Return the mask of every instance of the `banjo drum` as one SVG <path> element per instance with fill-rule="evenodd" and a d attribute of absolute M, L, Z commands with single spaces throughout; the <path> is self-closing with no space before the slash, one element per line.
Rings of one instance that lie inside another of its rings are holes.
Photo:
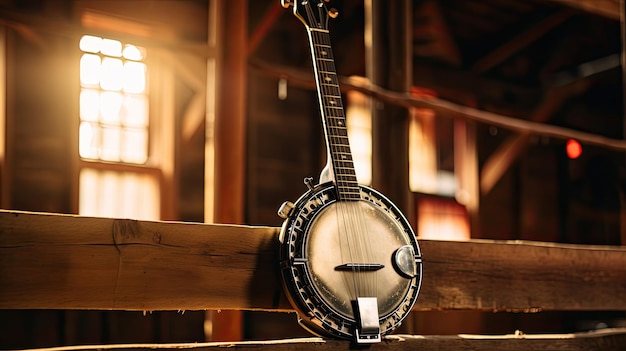
<path fill-rule="evenodd" d="M 285 219 L 280 234 L 280 268 L 283 286 L 289 300 L 298 314 L 300 323 L 308 330 L 320 336 L 349 339 L 361 344 L 380 342 L 381 336 L 392 332 L 408 315 L 418 296 L 422 278 L 422 262 L 420 249 L 411 226 L 398 208 L 386 197 L 374 189 L 358 184 L 353 164 L 347 133 L 346 121 L 331 48 L 328 27 L 328 17 L 336 17 L 337 11 L 327 9 L 323 0 L 294 1 L 281 0 L 283 7 L 293 7 L 293 13 L 304 24 L 308 34 L 328 156 L 328 162 L 320 177 L 320 184 L 314 186 L 312 177 L 304 180 L 309 190 L 295 202 L 284 202 L 277 214 Z"/>

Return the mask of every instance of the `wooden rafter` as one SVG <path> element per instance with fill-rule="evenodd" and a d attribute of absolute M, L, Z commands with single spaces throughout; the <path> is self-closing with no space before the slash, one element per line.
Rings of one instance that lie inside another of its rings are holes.
<path fill-rule="evenodd" d="M 184 51 L 202 57 L 210 57 L 215 55 L 215 50 L 209 47 L 206 43 L 184 40 L 177 40 L 166 38 L 161 38 L 149 37 L 125 32 L 123 27 L 119 31 L 96 28 L 88 28 L 78 23 L 59 19 L 49 18 L 40 15 L 36 15 L 6 8 L 0 8 L 0 22 L 11 28 L 18 28 L 25 26 L 34 30 L 65 36 L 78 37 L 88 31 L 93 34 L 109 37 L 114 37 L 127 42 L 131 42 L 141 46 L 168 49 L 174 51 Z"/>
<path fill-rule="evenodd" d="M 621 6 L 621 2 L 624 0 L 543 0 L 548 2 L 557 3 L 588 12 L 616 20 L 620 20 Z"/>
<path fill-rule="evenodd" d="M 418 56 L 435 57 L 458 67 L 461 63 L 461 56 L 457 44 L 454 39 L 449 26 L 445 19 L 441 8 L 440 1 L 431 0 L 422 3 L 417 9 L 419 15 L 428 19 L 421 21 L 416 21 L 413 31 L 413 40 L 422 43 L 418 45 L 414 45 L 414 54 Z"/>
<path fill-rule="evenodd" d="M 589 79 L 594 76 L 611 70 L 619 66 L 619 59 L 617 55 L 612 55 L 601 59 L 585 63 L 578 68 L 576 75 L 568 74 L 561 74 L 559 78 L 555 82 L 555 87 L 549 90 L 542 102 L 530 115 L 528 119 L 529 121 L 541 123 L 547 121 L 568 99 L 581 94 L 588 89 L 590 84 Z M 497 150 L 493 152 L 485 162 L 481 172 L 481 192 L 485 194 L 489 193 L 493 187 L 518 156 L 526 147 L 530 133 L 525 130 L 520 133 L 512 136 L 505 140 Z"/>
<path fill-rule="evenodd" d="M 572 16 L 572 12 L 568 10 L 563 10 L 555 13 L 523 33 L 499 47 L 482 58 L 473 65 L 473 70 L 481 73 L 487 71 L 495 66 L 531 44 L 551 30 Z"/>
<path fill-rule="evenodd" d="M 257 27 L 253 30 L 249 40 L 248 45 L 247 54 L 252 55 L 256 49 L 267 35 L 270 30 L 281 14 L 281 13 L 286 12 L 283 8 L 273 1 L 269 6 L 263 18 Z"/>
<path fill-rule="evenodd" d="M 522 133 L 514 135 L 505 140 L 497 150 L 495 150 L 485 162 L 481 172 L 480 187 L 481 193 L 485 194 L 489 193 L 495 184 L 500 180 L 502 176 L 522 151 L 526 148 L 530 134 L 529 132 L 522 132 Z M 530 116 L 529 120 L 535 122 L 541 123 L 546 121 L 557 112 L 564 102 L 572 96 L 579 94 L 587 88 L 587 84 L 578 84 L 564 89 L 555 89 L 547 93 L 545 99 L 535 110 Z"/>

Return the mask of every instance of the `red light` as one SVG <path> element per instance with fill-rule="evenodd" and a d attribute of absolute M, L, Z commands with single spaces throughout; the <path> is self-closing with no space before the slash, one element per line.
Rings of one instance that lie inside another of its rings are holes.
<path fill-rule="evenodd" d="M 573 139 L 569 139 L 566 143 L 566 150 L 567 156 L 571 159 L 577 159 L 582 153 L 582 148 L 581 144 L 577 141 Z"/>

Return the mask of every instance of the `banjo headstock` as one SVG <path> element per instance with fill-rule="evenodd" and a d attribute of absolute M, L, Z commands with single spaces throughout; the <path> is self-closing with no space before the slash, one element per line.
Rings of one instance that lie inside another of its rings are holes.
<path fill-rule="evenodd" d="M 307 28 L 316 29 L 328 30 L 328 22 L 329 18 L 336 18 L 338 15 L 338 11 L 333 8 L 328 9 L 326 4 L 330 0 L 281 0 L 281 4 L 285 8 L 293 7 L 294 16 L 298 18 Z"/>

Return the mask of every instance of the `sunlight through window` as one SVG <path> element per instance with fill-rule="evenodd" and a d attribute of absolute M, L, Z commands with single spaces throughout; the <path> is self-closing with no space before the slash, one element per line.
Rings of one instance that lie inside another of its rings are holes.
<path fill-rule="evenodd" d="M 451 240 L 462 241 L 470 239 L 470 231 L 469 218 L 465 207 L 450 199 L 432 198 L 422 198 L 418 203 L 418 223 L 417 227 L 418 237 L 422 239 L 445 240 Z"/>
<path fill-rule="evenodd" d="M 129 172 L 119 172 L 86 168 L 81 171 L 79 182 L 79 214 L 86 216 L 99 216 L 119 218 L 127 218 L 143 220 L 154 220 L 159 218 L 160 201 L 159 196 L 159 185 L 157 179 L 147 174 L 140 174 Z"/>
<path fill-rule="evenodd" d="M 160 191 L 161 171 L 158 167 L 157 159 L 149 161 L 150 129 L 148 85 L 147 75 L 146 52 L 144 48 L 112 39 L 89 35 L 83 35 L 78 45 L 81 52 L 79 72 L 80 82 L 79 109 L 79 138 L 78 149 L 80 158 L 92 162 L 81 162 L 79 174 L 79 195 L 78 210 L 80 215 L 89 216 L 158 220 L 161 216 Z"/>
<path fill-rule="evenodd" d="M 119 41 L 95 36 L 85 35 L 80 40 L 79 47 L 83 54 L 80 61 L 80 108 L 79 153 L 82 158 L 88 159 L 139 164 L 148 162 L 149 128 L 147 86 L 147 68 L 145 63 L 141 62 L 145 57 L 145 49 L 131 44 L 124 44 Z"/>

